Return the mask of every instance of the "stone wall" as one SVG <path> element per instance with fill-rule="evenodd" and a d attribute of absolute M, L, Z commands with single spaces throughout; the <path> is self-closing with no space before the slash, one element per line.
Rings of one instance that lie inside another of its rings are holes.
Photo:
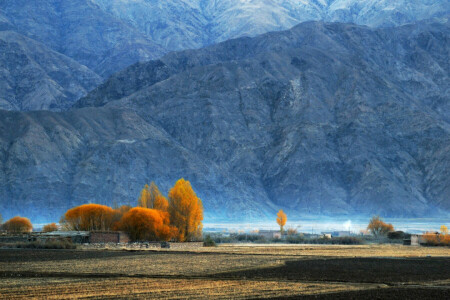
<path fill-rule="evenodd" d="M 89 242 L 94 244 L 99 243 L 128 243 L 129 239 L 128 235 L 123 232 L 91 232 Z"/>
<path fill-rule="evenodd" d="M 203 242 L 172 243 L 174 242 L 153 242 L 131 243 L 124 243 L 104 242 L 94 243 L 90 242 L 92 243 L 83 244 L 81 249 L 99 249 L 122 250 L 157 250 L 161 249 L 163 250 L 167 249 L 184 250 L 197 249 L 203 247 Z"/>
<path fill-rule="evenodd" d="M 24 242 L 28 242 L 29 240 L 29 236 L 27 235 L 3 235 L 1 236 L 0 237 L 0 243 L 13 243 Z"/>

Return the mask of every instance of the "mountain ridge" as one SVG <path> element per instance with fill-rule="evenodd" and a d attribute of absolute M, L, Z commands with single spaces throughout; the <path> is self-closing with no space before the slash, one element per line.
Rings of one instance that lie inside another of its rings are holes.
<path fill-rule="evenodd" d="M 315 215 L 343 216 L 379 214 L 392 217 L 449 216 L 450 204 L 446 197 L 450 190 L 450 126 L 447 119 L 449 70 L 448 56 L 450 45 L 448 24 L 426 22 L 394 28 L 376 29 L 351 24 L 307 22 L 286 31 L 269 33 L 253 38 L 239 38 L 202 49 L 171 53 L 158 60 L 134 65 L 115 75 L 68 112 L 0 112 L 0 184 L 1 210 L 12 214 L 21 211 L 36 219 L 50 221 L 70 207 L 88 202 L 134 204 L 143 185 L 153 180 L 165 191 L 180 177 L 190 180 L 205 206 L 205 215 L 208 220 L 264 220 L 282 207 L 290 216 Z M 5 129 L 18 128 L 14 133 Z"/>
<path fill-rule="evenodd" d="M 266 32 L 284 30 L 304 21 L 315 20 L 349 22 L 376 27 L 389 27 L 431 18 L 445 18 L 450 12 L 448 0 L 427 1 L 417 0 L 388 1 L 382 0 L 361 1 L 349 0 L 324 1 L 320 0 L 301 1 L 233 0 L 218 1 L 214 0 L 170 0 L 166 1 L 144 0 L 115 0 L 76 0 L 72 1 L 52 0 L 0 0 L 0 30 L 14 31 L 47 47 L 50 53 L 57 52 L 85 67 L 105 80 L 115 73 L 135 63 L 157 59 L 173 50 L 195 49 L 233 38 L 245 36 L 255 36 Z M 33 109 L 64 110 L 71 106 L 75 98 L 80 98 L 86 95 L 89 89 L 82 93 L 76 92 L 77 96 L 61 97 L 53 101 L 55 92 L 64 95 L 73 94 L 73 90 L 57 89 L 40 89 L 44 104 L 38 105 L 39 99 L 33 99 L 34 105 L 21 104 L 21 97 L 17 94 L 10 94 L 14 100 L 3 101 L 2 109 Z M 40 70 L 33 73 L 23 75 L 37 78 L 41 76 Z M 51 77 L 63 82 L 66 78 Z M 78 81 L 73 79 L 72 85 L 79 85 Z M 1 93 L 12 93 L 6 88 Z M 62 63 L 61 67 L 63 73 L 66 65 Z M 14 75 L 19 81 L 21 73 Z M 34 56 L 31 49 L 27 56 Z M 38 80 L 31 85 L 40 85 Z"/>

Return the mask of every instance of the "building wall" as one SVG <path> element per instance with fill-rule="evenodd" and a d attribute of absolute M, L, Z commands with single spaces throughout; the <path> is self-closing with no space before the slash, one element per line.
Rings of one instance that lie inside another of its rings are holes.
<path fill-rule="evenodd" d="M 118 243 L 119 241 L 119 234 L 116 232 L 91 232 L 90 235 L 90 243 Z"/>
<path fill-rule="evenodd" d="M 129 238 L 128 234 L 127 234 L 124 232 L 119 232 L 119 243 L 128 243 L 130 242 L 130 238 Z"/>
<path fill-rule="evenodd" d="M 92 243 L 127 243 L 130 241 L 128 236 L 126 233 L 122 232 L 91 232 L 90 235 L 89 242 Z"/>

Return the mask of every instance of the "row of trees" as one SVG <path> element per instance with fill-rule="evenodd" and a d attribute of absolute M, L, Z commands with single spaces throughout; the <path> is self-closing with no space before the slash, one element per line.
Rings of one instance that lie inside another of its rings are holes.
<path fill-rule="evenodd" d="M 180 178 L 170 190 L 167 198 L 161 193 L 154 182 L 144 187 L 138 199 L 138 207 L 122 206 L 118 208 L 112 208 L 107 206 L 95 204 L 87 204 L 70 209 L 65 213 L 60 222 L 63 228 L 67 230 L 87 231 L 96 230 L 119 230 L 127 232 L 132 240 L 158 240 L 167 241 L 172 239 L 180 241 L 189 241 L 200 239 L 202 234 L 203 207 L 202 203 L 193 190 L 190 182 Z"/>
<path fill-rule="evenodd" d="M 435 232 L 428 232 L 423 235 L 423 237 L 427 244 L 432 245 L 450 245 L 450 235 L 447 226 L 443 225 L 440 227 L 440 231 L 439 233 Z"/>

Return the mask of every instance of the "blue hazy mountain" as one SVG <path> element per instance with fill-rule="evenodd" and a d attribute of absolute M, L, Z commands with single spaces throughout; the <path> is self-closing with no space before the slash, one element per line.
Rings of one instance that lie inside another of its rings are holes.
<path fill-rule="evenodd" d="M 135 204 L 142 186 L 153 179 L 165 193 L 177 179 L 183 177 L 190 181 L 204 203 L 207 220 L 262 220 L 282 207 L 290 216 L 315 215 L 344 216 L 377 214 L 394 217 L 448 216 L 450 209 L 450 138 L 449 73 L 450 33 L 448 21 L 425 21 L 403 26 L 375 28 L 351 24 L 318 22 L 305 22 L 286 31 L 268 33 L 253 38 L 245 37 L 231 40 L 204 48 L 170 53 L 157 60 L 136 64 L 114 75 L 78 102 L 73 109 L 63 112 L 22 112 L 0 111 L 0 210 L 5 218 L 19 213 L 40 221 L 55 221 L 67 208 L 87 202 L 106 204 Z"/>
<path fill-rule="evenodd" d="M 37 109 L 64 110 L 104 79 L 128 66 L 140 61 L 147 61 L 158 58 L 169 51 L 199 48 L 242 36 L 254 36 L 271 31 L 288 29 L 301 22 L 312 20 L 333 21 L 380 27 L 391 27 L 431 18 L 439 18 L 450 13 L 449 0 L 401 0 L 397 1 L 377 0 L 358 1 L 354 0 L 305 0 L 301 1 L 287 0 L 168 0 L 164 1 L 150 0 L 9 0 L 0 0 L 0 29 L 18 33 L 9 35 L 8 45 L 14 44 L 13 37 L 17 36 L 17 52 L 23 54 L 23 62 L 30 66 L 12 70 L 7 57 L 0 58 L 0 67 L 3 71 L 6 84 L 0 86 L 1 99 L 0 108 L 12 110 L 33 110 Z M 29 91 L 9 82 L 23 81 L 22 77 L 26 78 Z M 48 64 L 43 58 L 36 64 L 35 57 L 48 57 Z M 25 40 L 21 37 L 27 37 L 26 43 L 40 45 L 23 47 Z M 66 73 L 72 69 L 75 74 L 71 76 Z M 91 83 L 86 84 L 86 78 L 92 78 Z M 45 47 L 49 53 L 43 54 Z M 55 52 L 60 54 L 55 58 Z"/>

